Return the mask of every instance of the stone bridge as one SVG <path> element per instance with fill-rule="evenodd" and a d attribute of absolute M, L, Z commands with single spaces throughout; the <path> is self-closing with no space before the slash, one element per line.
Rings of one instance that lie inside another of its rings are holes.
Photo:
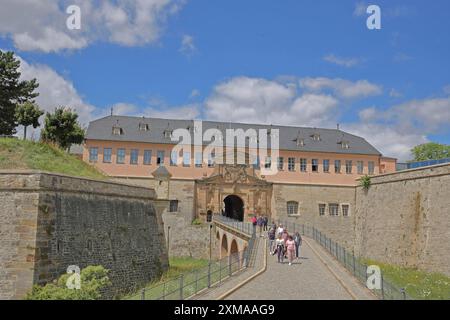
<path fill-rule="evenodd" d="M 219 259 L 222 259 L 226 257 L 230 257 L 230 262 L 235 262 L 238 258 L 240 267 L 244 261 L 244 252 L 249 249 L 251 250 L 252 240 L 254 234 L 253 225 L 250 223 L 239 222 L 222 216 L 214 216 L 213 222 L 215 226 L 216 240 Z"/>

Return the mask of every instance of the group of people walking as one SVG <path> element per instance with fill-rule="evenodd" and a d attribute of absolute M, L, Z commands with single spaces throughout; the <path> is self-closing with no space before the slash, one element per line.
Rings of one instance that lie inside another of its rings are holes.
<path fill-rule="evenodd" d="M 289 265 L 292 265 L 293 261 L 300 258 L 300 247 L 302 244 L 302 238 L 298 231 L 291 235 L 289 234 L 287 229 L 283 225 L 279 225 L 273 224 L 268 232 L 269 245 L 270 255 L 277 255 L 278 263 L 284 263 L 284 259 L 288 258 Z"/>
<path fill-rule="evenodd" d="M 277 255 L 278 263 L 284 263 L 284 259 L 288 259 L 290 265 L 292 265 L 293 261 L 300 258 L 300 247 L 302 243 L 302 238 L 298 231 L 291 235 L 289 234 L 287 229 L 281 223 L 277 226 L 274 222 L 269 231 L 268 228 L 268 218 L 265 216 L 254 216 L 250 219 L 254 227 L 254 231 L 256 232 L 256 227 L 259 227 L 259 232 L 260 236 L 263 236 L 263 231 L 268 231 L 268 233 L 270 255 Z"/>

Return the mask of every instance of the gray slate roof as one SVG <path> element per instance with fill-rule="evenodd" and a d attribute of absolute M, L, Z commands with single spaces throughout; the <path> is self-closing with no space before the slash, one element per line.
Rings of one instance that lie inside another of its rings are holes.
<path fill-rule="evenodd" d="M 348 154 L 356 154 L 381 155 L 381 153 L 370 144 L 362 137 L 356 136 L 340 130 L 334 129 L 283 126 L 277 125 L 245 124 L 210 121 L 202 121 L 203 132 L 210 128 L 218 128 L 222 133 L 225 138 L 225 130 L 229 128 L 234 129 L 242 128 L 244 131 L 251 128 L 256 130 L 263 129 L 279 129 L 279 148 L 282 150 L 287 150 L 317 152 L 330 152 Z M 190 128 L 193 137 L 193 132 L 194 120 L 179 120 L 122 116 L 115 116 L 113 115 L 98 119 L 94 121 L 90 122 L 86 135 L 86 140 L 128 141 L 167 144 L 175 144 L 170 138 L 166 138 L 164 134 L 164 130 L 174 130 L 178 128 Z M 123 131 L 123 135 L 114 135 L 112 130 L 113 126 L 119 126 Z M 140 123 L 149 125 L 149 131 L 139 130 Z M 340 142 L 345 141 L 349 144 L 349 149 L 343 149 Z M 299 136 L 304 142 L 304 146 L 299 146 L 296 140 Z M 320 135 L 320 141 L 316 141 L 311 137 L 315 134 Z M 268 144 L 270 148 L 270 139 L 268 139 Z M 207 145 L 209 141 L 203 143 Z"/>

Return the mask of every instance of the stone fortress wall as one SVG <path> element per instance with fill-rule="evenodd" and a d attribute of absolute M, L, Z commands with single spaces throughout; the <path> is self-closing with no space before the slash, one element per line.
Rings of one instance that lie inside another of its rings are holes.
<path fill-rule="evenodd" d="M 159 276 L 168 266 L 168 258 L 161 219 L 157 212 L 156 193 L 151 189 L 104 181 L 85 179 L 53 174 L 29 171 L 16 172 L 10 171 L 0 171 L 0 299 L 15 299 L 24 297 L 33 284 L 44 284 L 65 273 L 69 265 L 78 265 L 81 269 L 89 265 L 101 265 L 110 270 L 109 276 L 113 284 L 106 294 L 110 297 L 126 293 L 130 288 L 142 286 Z"/>

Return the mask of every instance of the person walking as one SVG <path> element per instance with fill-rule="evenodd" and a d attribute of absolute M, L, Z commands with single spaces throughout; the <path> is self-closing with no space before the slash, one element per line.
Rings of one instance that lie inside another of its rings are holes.
<path fill-rule="evenodd" d="M 283 226 L 280 224 L 277 229 L 277 237 L 280 235 L 282 235 L 284 230 Z"/>
<path fill-rule="evenodd" d="M 263 220 L 262 216 L 259 216 L 257 220 L 257 224 L 259 228 L 259 231 L 261 237 L 262 235 L 263 224 Z"/>
<path fill-rule="evenodd" d="M 268 218 L 269 217 L 265 216 L 263 218 L 263 230 L 266 231 L 268 230 Z"/>
<path fill-rule="evenodd" d="M 298 231 L 296 232 L 294 236 L 295 247 L 296 259 L 299 259 L 300 257 L 300 247 L 302 244 L 302 238 Z"/>
<path fill-rule="evenodd" d="M 253 226 L 253 233 L 256 234 L 257 219 L 256 216 L 254 216 L 251 218 L 251 222 Z"/>
<path fill-rule="evenodd" d="M 276 241 L 276 251 L 277 255 L 278 263 L 282 263 L 284 262 L 285 248 L 285 243 L 281 236 L 282 235 L 279 235 Z"/>
<path fill-rule="evenodd" d="M 271 228 L 268 233 L 269 245 L 269 251 L 272 256 L 275 252 L 275 236 L 276 230 L 273 228 Z"/>
<path fill-rule="evenodd" d="M 288 238 L 286 242 L 286 248 L 289 264 L 290 265 L 292 265 L 293 259 L 294 261 L 295 249 L 295 241 L 294 241 L 292 236 L 288 236 Z"/>

